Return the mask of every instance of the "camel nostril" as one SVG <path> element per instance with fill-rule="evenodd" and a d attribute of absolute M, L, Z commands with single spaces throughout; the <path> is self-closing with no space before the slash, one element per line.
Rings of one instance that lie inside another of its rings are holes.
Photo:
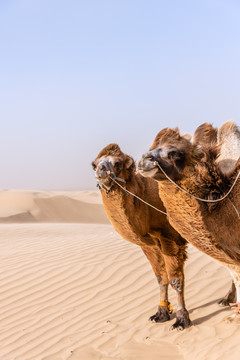
<path fill-rule="evenodd" d="M 154 161 L 154 156 L 150 153 L 146 153 L 144 157 L 144 160 L 147 160 Z"/>
<path fill-rule="evenodd" d="M 106 166 L 103 164 L 101 164 L 100 169 L 102 171 L 106 171 Z"/>
<path fill-rule="evenodd" d="M 146 159 L 151 160 L 153 159 L 153 158 L 151 154 L 150 153 L 147 153 L 143 154 L 142 158 L 144 159 L 142 160 L 148 160 Z"/>

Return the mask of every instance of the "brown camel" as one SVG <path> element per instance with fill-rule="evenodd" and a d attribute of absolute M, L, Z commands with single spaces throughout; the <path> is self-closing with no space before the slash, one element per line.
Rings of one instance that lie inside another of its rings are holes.
<path fill-rule="evenodd" d="M 223 173 L 225 173 L 233 169 L 236 163 L 236 159 L 240 156 L 240 135 L 238 131 L 236 131 L 236 127 L 234 123 L 230 121 L 228 121 L 221 127 L 219 131 L 210 124 L 206 123 L 199 126 L 196 130 L 193 137 L 193 144 L 200 145 L 206 147 L 206 148 L 218 146 L 219 153 L 216 159 L 218 165 Z M 236 301 L 236 289 L 233 279 L 228 293 L 217 303 L 221 306 L 228 306 Z"/>
<path fill-rule="evenodd" d="M 147 153 L 143 155 L 139 163 L 139 172 L 144 176 L 157 180 L 160 196 L 165 206 L 171 225 L 189 242 L 200 250 L 226 266 L 230 271 L 237 289 L 237 303 L 240 302 L 240 222 L 236 207 L 240 209 L 240 184 L 239 179 L 226 199 L 216 202 L 205 202 L 192 196 L 202 199 L 213 201 L 220 199 L 229 191 L 240 169 L 240 160 L 236 161 L 233 169 L 229 172 L 224 174 L 216 157 L 221 153 L 221 144 L 216 146 L 215 139 L 209 146 L 197 144 L 198 133 L 194 134 L 195 144 L 181 136 L 178 129 L 165 128 L 158 133 L 152 145 Z M 232 138 L 227 134 L 234 131 L 228 122 L 220 130 L 221 137 Z M 239 319 L 238 312 L 232 320 Z M 238 133 L 236 125 L 234 134 Z M 231 148 L 231 143 L 226 147 Z"/>
<path fill-rule="evenodd" d="M 124 191 L 123 186 L 130 192 L 135 194 L 163 212 L 166 211 L 159 197 L 157 184 L 154 180 L 144 178 L 136 173 L 136 167 L 133 158 L 123 153 L 117 144 L 108 144 L 98 155 L 92 164 L 101 192 L 103 204 L 108 217 L 116 231 L 125 239 L 135 244 L 140 246 L 150 263 L 157 278 L 160 289 L 160 302 L 157 313 L 149 318 L 154 322 L 164 322 L 170 319 L 171 308 L 168 298 L 168 288 L 169 282 L 177 295 L 177 302 L 176 321 L 171 329 L 177 328 L 181 330 L 191 325 L 188 312 L 185 307 L 184 294 L 184 263 L 187 257 L 186 252 L 186 242 L 170 225 L 165 214 L 163 214 L 139 200 L 139 199 Z"/>

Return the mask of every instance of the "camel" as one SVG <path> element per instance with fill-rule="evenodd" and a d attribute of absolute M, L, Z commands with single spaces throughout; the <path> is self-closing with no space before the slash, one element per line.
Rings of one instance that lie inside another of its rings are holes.
<path fill-rule="evenodd" d="M 151 179 L 144 178 L 136 173 L 136 166 L 133 158 L 123 153 L 117 144 L 112 143 L 103 148 L 99 153 L 97 157 L 92 163 L 98 185 L 100 189 L 103 203 L 106 213 L 115 230 L 125 239 L 140 247 L 150 263 L 157 279 L 160 289 L 160 303 L 156 313 L 149 319 L 154 322 L 164 322 L 170 320 L 170 314 L 172 309 L 168 299 L 168 287 L 169 283 L 175 291 L 177 296 L 177 302 L 176 321 L 170 329 L 175 329 L 182 330 L 189 327 L 191 323 L 188 312 L 185 305 L 184 294 L 184 263 L 187 257 L 186 248 L 188 243 L 169 224 L 162 201 L 159 197 L 157 183 Z M 140 198 L 154 206 L 152 207 L 139 200 Z M 134 193 L 137 197 L 132 196 Z"/>
<path fill-rule="evenodd" d="M 170 224 L 190 243 L 200 250 L 223 264 L 229 269 L 236 287 L 237 306 L 235 315 L 230 320 L 239 322 L 240 284 L 240 220 L 238 216 L 240 193 L 240 184 L 239 179 L 233 188 L 231 186 L 234 182 L 240 169 L 240 159 L 234 161 L 230 168 L 226 169 L 226 163 L 223 148 L 228 149 L 235 146 L 231 143 L 233 139 L 239 139 L 239 129 L 228 122 L 219 130 L 218 137 L 220 142 L 226 139 L 224 147 L 216 143 L 214 134 L 211 144 L 197 144 L 199 128 L 194 136 L 193 143 L 180 135 L 178 128 L 172 129 L 166 128 L 159 132 L 148 152 L 143 155 L 138 166 L 140 174 L 148 178 L 153 178 L 158 183 L 159 193 L 167 212 Z M 231 193 L 223 200 L 215 202 L 220 199 L 231 189 Z M 225 165 L 226 173 L 222 170 L 221 165 Z M 206 202 L 199 199 L 207 200 L 211 202 Z"/>

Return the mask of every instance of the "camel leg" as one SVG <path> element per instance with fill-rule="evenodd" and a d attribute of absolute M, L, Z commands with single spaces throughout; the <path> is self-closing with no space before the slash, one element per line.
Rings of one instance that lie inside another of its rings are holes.
<path fill-rule="evenodd" d="M 175 329 L 182 330 L 191 326 L 191 321 L 189 317 L 189 314 L 186 308 L 184 298 L 184 271 L 183 269 L 186 258 L 186 245 L 181 238 L 177 238 L 175 234 L 167 234 L 170 236 L 166 237 L 163 233 L 160 235 L 155 231 L 151 231 L 151 236 L 157 238 L 159 242 L 159 247 L 164 258 L 165 264 L 166 269 L 169 281 L 172 287 L 175 291 L 177 296 L 177 302 L 176 321 L 169 330 Z M 179 239 L 180 241 L 180 246 L 179 243 Z"/>
<path fill-rule="evenodd" d="M 232 281 L 232 282 L 229 292 L 225 295 L 223 299 L 222 299 L 217 303 L 221 306 L 229 306 L 231 302 L 232 303 L 236 302 L 236 287 L 233 280 Z"/>
<path fill-rule="evenodd" d="M 170 330 L 179 329 L 177 330 L 182 330 L 191 326 L 191 321 L 189 317 L 189 314 L 187 310 L 185 305 L 184 294 L 184 273 L 183 268 L 184 264 L 177 264 L 177 259 L 173 256 L 168 256 L 164 256 L 169 279 L 171 285 L 175 292 L 177 296 L 177 301 L 176 322 L 171 326 Z"/>
<path fill-rule="evenodd" d="M 149 318 L 152 322 L 165 322 L 170 320 L 170 304 L 168 301 L 168 287 L 169 283 L 168 276 L 166 270 L 164 259 L 158 246 L 142 246 L 141 248 L 148 259 L 152 267 L 157 279 L 159 285 L 160 291 L 160 303 L 157 311 L 154 315 Z"/>
<path fill-rule="evenodd" d="M 231 268 L 230 272 L 233 278 L 234 283 L 236 288 L 236 303 L 230 303 L 231 306 L 233 306 L 232 309 L 235 310 L 235 314 L 227 319 L 231 322 L 238 323 L 239 325 L 240 321 L 240 275 L 239 268 L 236 272 L 236 269 L 232 268 Z"/>

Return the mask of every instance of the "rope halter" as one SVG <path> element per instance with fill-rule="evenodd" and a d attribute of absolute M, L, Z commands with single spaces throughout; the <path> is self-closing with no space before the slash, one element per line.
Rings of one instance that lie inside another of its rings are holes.
<path fill-rule="evenodd" d="M 111 180 L 110 188 L 108 190 L 103 184 L 99 184 L 98 182 L 97 186 L 99 189 L 103 189 L 106 193 L 108 195 L 112 188 L 115 183 L 119 188 L 120 188 L 128 195 L 130 195 L 136 198 L 145 204 L 159 212 L 167 216 L 167 213 L 159 209 L 152 205 L 147 202 L 130 191 L 126 189 L 126 187 L 121 185 L 119 182 L 119 181 L 124 183 L 125 185 L 126 183 L 126 181 L 124 179 L 117 177 L 114 171 L 110 162 L 106 160 L 101 160 L 99 164 L 101 164 L 105 166 L 108 170 L 106 171 Z"/>
<path fill-rule="evenodd" d="M 102 159 L 101 161 L 100 159 L 99 165 L 103 165 L 106 169 L 106 172 L 107 174 L 110 178 L 111 179 L 110 188 L 106 188 L 103 184 L 98 181 L 97 187 L 100 189 L 102 189 L 106 192 L 107 196 L 108 194 L 111 190 L 114 184 L 114 180 L 116 180 L 124 183 L 125 185 L 126 183 L 126 181 L 124 179 L 117 177 L 113 169 L 112 165 L 108 160 Z"/>

